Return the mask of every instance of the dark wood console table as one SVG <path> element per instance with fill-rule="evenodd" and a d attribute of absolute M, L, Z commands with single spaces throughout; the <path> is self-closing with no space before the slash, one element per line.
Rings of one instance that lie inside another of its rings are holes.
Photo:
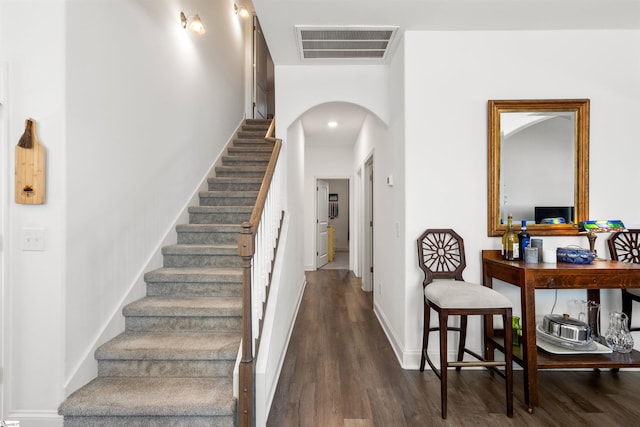
<path fill-rule="evenodd" d="M 513 360 L 523 367 L 525 400 L 531 413 L 534 406 L 539 406 L 538 383 L 538 369 L 576 368 L 609 368 L 640 367 L 640 352 L 635 350 L 627 354 L 616 353 L 604 354 L 557 355 L 538 350 L 536 344 L 536 336 L 535 289 L 586 289 L 590 300 L 599 301 L 599 289 L 640 287 L 640 264 L 636 264 L 606 260 L 596 260 L 590 265 L 579 265 L 564 263 L 530 263 L 526 264 L 522 261 L 505 261 L 498 250 L 482 250 L 483 285 L 493 287 L 492 279 L 497 279 L 519 287 L 520 291 L 523 340 L 520 348 L 514 348 Z M 487 339 L 485 351 L 491 353 L 497 348 L 502 348 L 504 342 L 493 329 L 493 323 L 491 319 L 485 323 L 485 332 Z"/>

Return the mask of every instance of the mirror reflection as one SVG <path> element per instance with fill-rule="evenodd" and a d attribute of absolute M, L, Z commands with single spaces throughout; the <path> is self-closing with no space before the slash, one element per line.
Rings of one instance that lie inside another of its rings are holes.
<path fill-rule="evenodd" d="M 489 194 L 488 202 L 489 214 L 488 230 L 490 236 L 500 235 L 504 232 L 507 216 L 511 213 L 516 226 L 526 219 L 528 229 L 535 234 L 576 234 L 578 222 L 588 218 L 588 100 L 509 100 L 505 101 L 489 101 L 489 168 L 488 172 Z"/>
<path fill-rule="evenodd" d="M 575 112 L 502 112 L 500 118 L 501 185 L 500 192 L 500 223 L 506 223 L 507 216 L 511 213 L 516 224 L 525 219 L 528 224 L 537 223 L 574 223 L 575 219 L 572 214 L 574 210 Z"/>

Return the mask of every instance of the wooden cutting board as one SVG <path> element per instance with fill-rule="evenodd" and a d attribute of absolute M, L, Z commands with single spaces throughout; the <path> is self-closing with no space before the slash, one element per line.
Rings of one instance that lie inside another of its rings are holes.
<path fill-rule="evenodd" d="M 21 204 L 43 204 L 45 200 L 45 150 L 39 142 L 37 136 L 35 119 L 27 119 L 25 122 L 25 131 L 18 144 L 15 148 L 15 202 Z"/>

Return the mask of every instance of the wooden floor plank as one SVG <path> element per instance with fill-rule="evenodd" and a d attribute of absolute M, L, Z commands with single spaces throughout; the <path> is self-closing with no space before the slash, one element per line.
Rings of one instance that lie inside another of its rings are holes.
<path fill-rule="evenodd" d="M 344 422 L 344 427 L 373 427 L 375 426 L 371 420 L 369 419 L 345 419 Z"/>
<path fill-rule="evenodd" d="M 508 418 L 505 413 L 504 380 L 483 370 L 449 371 L 448 416 L 444 421 L 440 415 L 440 383 L 432 371 L 403 370 L 373 310 L 372 294 L 361 291 L 361 282 L 346 270 L 320 270 L 307 273 L 307 283 L 267 423 L 268 427 L 301 426 L 305 427 L 438 426 L 532 426 L 556 426 L 561 427 L 584 426 L 636 426 L 640 417 L 640 372 L 625 370 L 615 373 L 608 371 L 540 371 L 540 405 L 530 415 L 524 402 L 522 370 L 514 369 L 514 418 Z"/>

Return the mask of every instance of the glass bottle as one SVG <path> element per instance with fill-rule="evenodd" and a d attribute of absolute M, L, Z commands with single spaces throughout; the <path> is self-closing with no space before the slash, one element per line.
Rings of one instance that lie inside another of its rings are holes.
<path fill-rule="evenodd" d="M 526 220 L 521 220 L 521 230 L 518 234 L 519 250 L 519 258 L 524 259 L 525 248 L 530 246 L 530 242 L 531 238 L 530 234 L 527 231 Z"/>
<path fill-rule="evenodd" d="M 510 213 L 508 216 L 507 228 L 502 238 L 502 253 L 503 259 L 508 260 L 514 260 L 518 258 L 519 254 L 518 244 L 518 240 L 513 227 L 512 215 Z"/>
<path fill-rule="evenodd" d="M 622 353 L 628 353 L 632 351 L 634 342 L 629 330 L 628 321 L 628 316 L 621 312 L 610 312 L 610 322 L 609 327 L 605 335 L 606 344 L 614 351 Z"/>
<path fill-rule="evenodd" d="M 586 320 L 590 328 L 592 338 L 595 341 L 606 345 L 605 341 L 601 334 L 600 325 L 600 312 L 601 308 L 599 303 L 592 300 L 588 300 L 586 304 Z"/>
<path fill-rule="evenodd" d="M 521 342 L 521 337 L 522 331 L 520 323 L 520 318 L 517 316 L 512 316 L 512 345 L 515 346 L 520 346 Z"/>

